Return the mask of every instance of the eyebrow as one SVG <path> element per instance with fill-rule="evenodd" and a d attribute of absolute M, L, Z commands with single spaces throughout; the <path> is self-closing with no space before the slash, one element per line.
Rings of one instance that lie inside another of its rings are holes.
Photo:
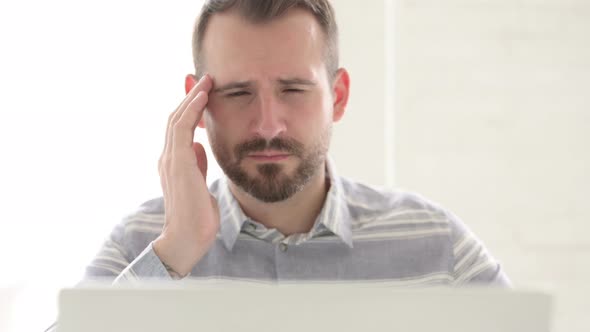
<path fill-rule="evenodd" d="M 229 90 L 250 88 L 254 85 L 254 81 L 238 81 L 236 82 L 232 82 L 216 88 L 212 90 L 215 93 L 221 93 L 225 92 Z M 302 85 L 315 86 L 316 82 L 312 80 L 305 79 L 299 78 L 288 78 L 284 79 L 279 79 L 278 82 L 282 85 Z"/>
<path fill-rule="evenodd" d="M 241 81 L 237 82 L 232 82 L 216 88 L 212 91 L 216 93 L 221 93 L 229 90 L 238 89 L 242 89 L 250 87 L 253 85 L 253 81 Z"/>
<path fill-rule="evenodd" d="M 316 85 L 316 82 L 312 80 L 305 79 L 299 78 L 289 78 L 285 79 L 280 79 L 278 80 L 280 84 L 285 85 L 307 85 L 312 86 Z"/>

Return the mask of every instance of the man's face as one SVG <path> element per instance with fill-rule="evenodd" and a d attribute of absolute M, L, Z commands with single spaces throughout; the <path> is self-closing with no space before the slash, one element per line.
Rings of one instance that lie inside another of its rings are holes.
<path fill-rule="evenodd" d="M 231 11 L 213 15 L 209 23 L 203 42 L 204 68 L 213 78 L 214 82 L 204 119 L 212 150 L 220 166 L 233 183 L 252 196 L 264 202 L 278 202 L 286 199 L 302 189 L 323 167 L 330 140 L 332 123 L 335 119 L 333 89 L 325 68 L 324 57 L 324 34 L 313 16 L 302 10 L 295 9 L 280 18 L 264 24 L 252 24 Z"/>

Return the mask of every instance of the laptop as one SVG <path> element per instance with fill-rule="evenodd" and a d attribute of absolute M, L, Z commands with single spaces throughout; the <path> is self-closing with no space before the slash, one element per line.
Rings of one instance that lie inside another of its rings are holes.
<path fill-rule="evenodd" d="M 245 283 L 240 282 L 216 284 L 192 282 L 171 284 L 146 284 L 130 286 L 86 286 L 61 290 L 59 297 L 58 332 L 113 332 L 212 331 L 227 332 L 231 331 L 250 332 L 352 331 L 455 332 L 549 332 L 552 308 L 552 296 L 540 292 L 490 288 L 447 288 L 401 289 L 375 284 L 289 284 L 285 285 Z"/>

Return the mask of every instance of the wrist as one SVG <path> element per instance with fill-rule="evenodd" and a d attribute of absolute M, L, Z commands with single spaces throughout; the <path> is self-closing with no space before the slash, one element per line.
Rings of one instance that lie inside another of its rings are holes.
<path fill-rule="evenodd" d="M 164 262 L 162 262 L 162 263 L 166 269 L 166 270 L 172 279 L 177 280 L 183 279 L 189 276 L 190 275 L 190 271 L 188 274 L 182 274 L 176 271 L 170 266 L 168 265 Z"/>
<path fill-rule="evenodd" d="M 158 237 L 153 243 L 153 248 L 154 252 L 158 257 L 170 275 L 174 279 L 180 279 L 189 275 L 195 263 L 186 257 L 187 252 L 181 248 L 176 248 L 172 245 L 169 244 L 165 237 Z"/>

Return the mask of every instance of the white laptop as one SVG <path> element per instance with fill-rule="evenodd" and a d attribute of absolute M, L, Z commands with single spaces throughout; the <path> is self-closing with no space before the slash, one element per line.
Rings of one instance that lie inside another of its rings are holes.
<path fill-rule="evenodd" d="M 192 282 L 172 284 L 153 284 L 129 287 L 89 286 L 62 290 L 59 297 L 58 332 L 106 332 L 219 331 L 261 332 L 344 331 L 463 332 L 549 332 L 553 299 L 549 295 L 536 292 L 488 288 L 455 288 L 399 289 L 377 284 L 312 284 L 270 285 L 247 283 L 227 283 L 217 284 Z"/>

